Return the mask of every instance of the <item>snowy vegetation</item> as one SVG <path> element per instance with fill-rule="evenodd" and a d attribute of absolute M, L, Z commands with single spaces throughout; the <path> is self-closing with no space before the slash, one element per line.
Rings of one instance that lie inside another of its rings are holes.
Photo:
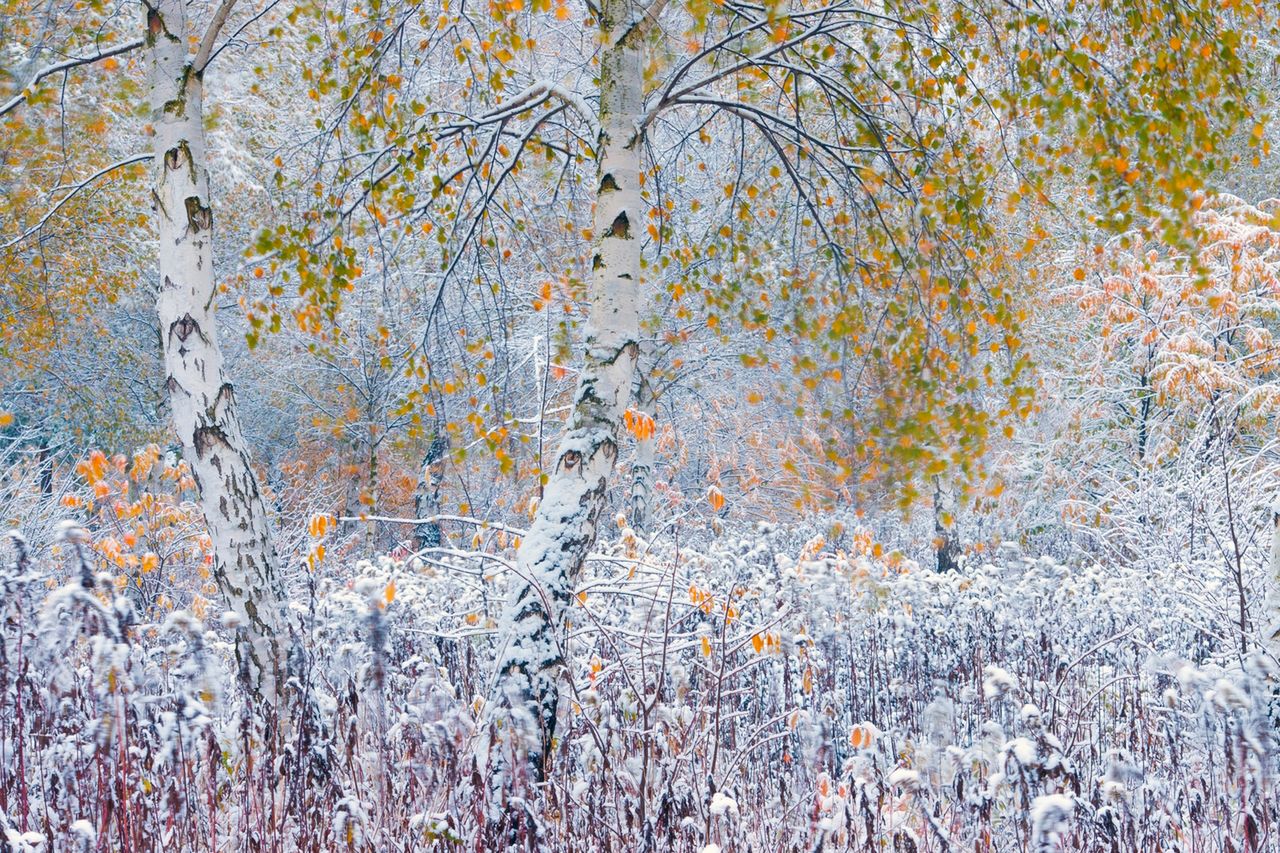
<path fill-rule="evenodd" d="M 213 851 L 882 851 L 1256 853 L 1280 850 L 1280 169 L 1273 151 L 1280 8 L 1261 0 L 0 0 L 0 532 L 0 696 L 0 853 Z"/>
<path fill-rule="evenodd" d="M 13 850 L 96 848 L 95 827 L 107 827 L 110 849 L 244 849 L 363 850 L 444 850 L 503 845 L 671 850 L 953 849 L 1044 850 L 1268 849 L 1276 834 L 1275 660 L 1256 652 L 1242 657 L 1233 638 L 1207 626 L 1201 581 L 1180 567 L 1128 568 L 1030 558 L 1013 545 L 959 573 L 937 574 L 908 560 L 874 558 L 870 536 L 851 531 L 829 536 L 760 525 L 695 548 L 631 538 L 593 557 L 568 629 L 567 702 L 543 802 L 495 801 L 466 754 L 484 703 L 496 615 L 512 553 L 491 533 L 487 560 L 441 553 L 408 560 L 363 561 L 313 581 L 292 606 L 307 628 L 294 662 L 300 681 L 293 738 L 246 746 L 246 719 L 226 665 L 227 635 L 183 610 L 149 619 L 131 597 L 83 563 L 82 530 L 65 528 L 61 562 L 29 563 L 15 538 L 15 560 L 6 573 L 3 747 L 8 775 L 5 833 Z"/>

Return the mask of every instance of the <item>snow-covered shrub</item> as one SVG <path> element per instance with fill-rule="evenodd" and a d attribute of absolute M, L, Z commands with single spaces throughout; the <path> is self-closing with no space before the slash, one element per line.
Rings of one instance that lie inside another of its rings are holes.
<path fill-rule="evenodd" d="M 591 558 L 569 618 L 561 720 L 543 783 L 519 791 L 492 789 L 472 761 L 516 533 L 473 540 L 483 551 L 436 548 L 418 555 L 322 565 L 292 599 L 300 632 L 290 659 L 295 691 L 287 743 L 245 725 L 225 627 L 207 628 L 186 611 L 147 623 L 90 568 L 39 564 L 18 548 L 5 571 L 4 659 L 0 659 L 0 767 L 7 843 L 61 848 L 211 850 L 252 846 L 283 850 L 623 849 L 695 851 L 853 849 L 1106 850 L 1185 849 L 1231 837 L 1236 850 L 1264 850 L 1277 822 L 1275 725 L 1265 710 L 1276 685 L 1274 662 L 1202 622 L 1199 581 L 1178 567 L 1067 566 L 1003 549 L 998 559 L 940 576 L 896 555 L 879 556 L 859 531 L 819 540 L 812 532 L 761 527 L 685 544 L 626 535 Z M 74 527 L 62 551 L 73 562 L 92 552 Z"/>

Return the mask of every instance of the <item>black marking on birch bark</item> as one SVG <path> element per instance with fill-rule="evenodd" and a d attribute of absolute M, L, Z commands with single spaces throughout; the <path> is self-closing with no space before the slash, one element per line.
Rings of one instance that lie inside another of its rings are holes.
<path fill-rule="evenodd" d="M 218 420 L 217 413 L 218 409 L 225 403 L 229 406 L 233 400 L 234 396 L 234 389 L 232 385 L 229 381 L 224 381 L 215 395 L 213 400 L 206 409 L 206 416 L 210 421 L 214 421 Z M 239 454 L 243 464 L 248 468 L 248 462 L 242 450 Z"/>
<path fill-rule="evenodd" d="M 164 162 L 165 166 L 168 171 L 175 171 L 181 166 L 184 159 L 187 163 L 191 162 L 191 155 L 188 143 L 184 139 L 174 147 L 167 150 L 164 156 Z"/>
<path fill-rule="evenodd" d="M 147 46 L 154 46 L 157 36 L 162 34 L 171 41 L 175 43 L 181 43 L 181 39 L 169 31 L 158 8 L 144 2 L 147 9 L 147 24 L 148 32 L 146 38 Z"/>
<path fill-rule="evenodd" d="M 192 317 L 190 313 L 187 313 L 170 325 L 169 333 L 171 337 L 176 337 L 180 343 L 184 343 L 192 333 L 199 334 L 201 340 L 207 344 L 208 340 L 204 335 L 197 321 Z"/>
<path fill-rule="evenodd" d="M 185 200 L 185 206 L 187 215 L 188 225 L 192 233 L 196 234 L 203 230 L 209 230 L 212 225 L 212 215 L 211 208 L 202 204 L 199 196 L 188 196 Z"/>
<path fill-rule="evenodd" d="M 598 192 L 601 193 L 618 191 L 620 188 L 611 173 L 606 173 L 601 180 Z"/>
<path fill-rule="evenodd" d="M 157 9 L 148 5 L 146 13 L 147 31 L 146 41 L 149 46 L 153 46 L 157 36 L 161 34 L 165 29 L 162 17 Z"/>
<path fill-rule="evenodd" d="M 593 271 L 598 270 L 604 267 L 604 263 L 602 257 L 599 253 L 593 254 L 592 265 Z"/>
<path fill-rule="evenodd" d="M 196 163 L 191 153 L 190 146 L 187 140 L 183 139 L 178 142 L 176 146 L 167 150 L 163 158 L 165 169 L 170 172 L 176 171 L 182 164 L 184 159 L 189 173 L 188 177 L 193 186 L 199 183 Z"/>
<path fill-rule="evenodd" d="M 581 461 L 581 454 L 575 450 L 569 450 L 564 453 L 562 457 L 562 466 L 565 471 L 572 471 Z"/>
<path fill-rule="evenodd" d="M 197 453 L 198 457 L 202 458 L 210 451 L 220 446 L 229 448 L 230 444 L 227 435 L 220 424 L 208 424 L 196 428 L 193 433 L 192 443 Z M 221 473 L 221 462 L 215 455 L 210 461 Z"/>
<path fill-rule="evenodd" d="M 631 358 L 638 358 L 638 343 L 634 341 L 627 341 L 608 356 L 598 359 L 598 363 L 603 366 L 611 366 L 617 363 L 618 359 L 624 356 Z"/>
<path fill-rule="evenodd" d="M 627 213 L 624 211 L 619 213 L 611 225 L 607 234 L 608 236 L 621 239 L 630 239 L 630 225 Z"/>
<path fill-rule="evenodd" d="M 518 623 L 529 617 L 537 616 L 545 620 L 549 619 L 549 615 L 539 599 L 531 596 L 523 599 L 520 606 L 515 610 L 515 621 Z M 534 636 L 545 631 L 541 628 L 537 631 L 535 631 Z"/>

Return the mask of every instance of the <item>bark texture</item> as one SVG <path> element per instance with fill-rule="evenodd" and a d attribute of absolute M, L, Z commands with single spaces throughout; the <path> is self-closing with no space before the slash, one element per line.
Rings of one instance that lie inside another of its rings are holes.
<path fill-rule="evenodd" d="M 573 408 L 536 515 L 518 553 L 516 577 L 501 625 L 503 644 L 498 657 L 487 723 L 499 736 L 490 753 L 501 765 L 513 753 L 534 777 L 540 777 L 555 734 L 559 676 L 563 665 L 562 626 L 588 553 L 594 545 L 618 451 L 619 427 L 630 397 L 638 353 L 638 295 L 643 204 L 639 185 L 640 141 L 637 123 L 643 103 L 640 10 L 631 0 L 606 0 L 601 9 L 600 97 L 592 279 L 589 292 L 590 307 L 580 359 L 581 371 Z"/>
<path fill-rule="evenodd" d="M 935 534 L 934 540 L 936 560 L 936 570 L 941 573 L 954 571 L 960 569 L 961 548 L 956 536 L 954 500 L 951 492 L 943 484 L 940 477 L 935 476 L 934 508 Z"/>
<path fill-rule="evenodd" d="M 147 64 L 154 135 L 153 205 L 159 243 L 157 310 L 174 425 L 198 488 L 202 510 L 214 547 L 214 577 L 238 623 L 236 648 L 241 680 L 259 720 L 278 720 L 285 662 L 286 610 L 268 518 L 237 414 L 234 390 L 225 373 L 217 333 L 213 263 L 213 227 L 202 113 L 202 79 L 188 50 L 188 25 L 183 0 L 159 0 L 153 5 L 144 4 Z"/>
<path fill-rule="evenodd" d="M 636 448 L 632 469 L 629 502 L 628 522 L 634 531 L 645 537 L 650 532 L 655 454 L 655 436 L 650 432 L 636 439 Z M 636 408 L 652 421 L 656 415 L 656 404 L 651 387 L 642 370 L 636 393 Z"/>
<path fill-rule="evenodd" d="M 440 514 L 440 492 L 444 471 L 444 461 L 448 442 L 439 434 L 432 441 L 424 458 L 414 496 L 415 517 L 420 520 L 434 517 Z M 419 551 L 424 549 L 441 547 L 443 540 L 442 530 L 438 521 L 419 521 L 414 528 L 414 550 Z"/>
<path fill-rule="evenodd" d="M 1280 661 L 1280 497 L 1277 497 L 1270 510 L 1272 529 L 1270 560 L 1264 603 L 1264 616 L 1262 620 L 1265 646 L 1271 655 Z"/>

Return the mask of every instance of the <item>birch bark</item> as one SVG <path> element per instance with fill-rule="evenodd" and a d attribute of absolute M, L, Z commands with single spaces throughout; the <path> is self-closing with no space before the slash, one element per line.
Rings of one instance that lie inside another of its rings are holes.
<path fill-rule="evenodd" d="M 1280 661 L 1280 497 L 1277 497 L 1270 510 L 1272 525 L 1272 532 L 1269 569 L 1263 606 L 1265 615 L 1262 620 L 1265 648 L 1271 655 Z"/>
<path fill-rule="evenodd" d="M 945 487 L 939 476 L 934 476 L 934 507 L 936 571 L 943 573 L 958 570 L 961 553 L 961 547 L 956 538 L 954 498 L 949 488 Z"/>
<path fill-rule="evenodd" d="M 415 518 L 420 520 L 414 527 L 414 550 L 419 551 L 430 548 L 439 548 L 443 541 L 442 529 L 438 521 L 425 522 L 421 520 L 439 515 L 441 511 L 440 502 L 440 494 L 447 443 L 437 430 L 437 435 L 432 441 L 424 457 L 414 497 Z"/>
<path fill-rule="evenodd" d="M 619 427 L 630 396 L 638 352 L 639 229 L 644 218 L 639 180 L 641 136 L 638 127 L 643 101 L 642 43 L 645 32 L 640 7 L 631 0 L 605 0 L 601 7 L 599 135 L 597 147 L 597 188 L 593 218 L 593 272 L 589 287 L 589 310 L 581 356 L 581 369 L 574 405 L 558 449 L 558 456 L 532 524 L 518 551 L 516 579 L 501 622 L 502 647 L 498 656 L 487 724 L 499 730 L 504 743 L 494 745 L 500 752 L 515 752 L 534 776 L 540 778 L 555 734 L 559 676 L 563 663 L 561 629 L 586 557 L 594 544 L 617 454 Z"/>
<path fill-rule="evenodd" d="M 634 531 L 643 536 L 648 536 L 650 523 L 653 485 L 653 473 L 655 458 L 655 436 L 651 431 L 637 437 L 632 473 L 628 521 Z M 656 415 L 656 407 L 651 386 L 646 378 L 641 374 L 636 393 L 636 407 L 652 421 Z"/>
<path fill-rule="evenodd" d="M 203 76 L 188 50 L 188 25 L 184 0 L 159 0 L 153 5 L 144 2 L 146 33 L 145 47 L 154 134 L 153 206 L 159 243 L 157 308 L 174 426 L 198 487 L 201 506 L 214 549 L 214 575 L 228 606 L 238 620 L 236 651 L 241 681 L 260 721 L 279 720 L 284 667 L 285 599 L 277 575 L 277 562 L 266 512 L 237 415 L 233 386 L 226 377 L 217 336 L 211 212 L 202 110 Z"/>

